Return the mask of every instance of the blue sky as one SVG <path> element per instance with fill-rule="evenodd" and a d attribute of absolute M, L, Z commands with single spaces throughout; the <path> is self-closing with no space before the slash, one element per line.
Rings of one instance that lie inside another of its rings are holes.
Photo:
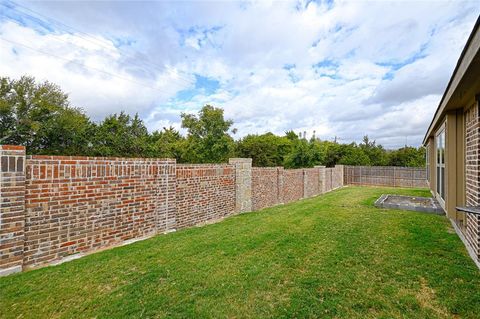
<path fill-rule="evenodd" d="M 397 2 L 328 1 L 154 2 L 102 2 L 10 1 L 0 0 L 0 72 L 2 76 L 18 77 L 27 74 L 56 83 L 69 93 L 73 105 L 83 108 L 93 119 L 100 120 L 107 114 L 124 110 L 130 113 L 138 112 L 152 131 L 170 125 L 180 128 L 180 112 L 197 112 L 205 103 L 225 108 L 226 116 L 234 120 L 238 138 L 253 133 L 273 132 L 279 134 L 291 129 L 330 140 L 336 136 L 343 142 L 358 141 L 365 135 L 390 148 L 408 145 L 418 146 L 438 104 L 460 53 L 480 11 L 478 3 L 461 1 Z"/>

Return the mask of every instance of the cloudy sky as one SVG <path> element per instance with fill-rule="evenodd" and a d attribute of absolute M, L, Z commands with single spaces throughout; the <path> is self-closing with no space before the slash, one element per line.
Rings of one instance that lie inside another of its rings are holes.
<path fill-rule="evenodd" d="M 69 94 L 73 105 L 83 108 L 92 119 L 99 120 L 108 114 L 124 110 L 132 114 L 138 111 L 151 131 L 172 125 L 180 129 L 180 112 L 197 112 L 205 103 L 224 108 L 226 116 L 234 120 L 238 138 L 250 133 L 273 132 L 279 134 L 291 129 L 311 135 L 314 130 L 319 138 L 332 140 L 336 135 L 342 142 L 358 141 L 366 134 L 388 148 L 420 144 L 469 34 L 480 12 L 479 2 L 443 1 L 406 2 L 320 1 L 257 1 L 101 2 L 0 1 L 0 76 L 18 77 L 27 74 L 59 84 Z"/>

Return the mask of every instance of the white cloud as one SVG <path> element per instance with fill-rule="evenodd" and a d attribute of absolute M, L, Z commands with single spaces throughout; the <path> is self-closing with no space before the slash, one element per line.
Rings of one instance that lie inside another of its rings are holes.
<path fill-rule="evenodd" d="M 53 32 L 37 32 L 33 23 L 23 27 L 9 20 L 0 20 L 0 36 L 79 62 L 74 64 L 1 41 L 1 74 L 16 77 L 26 73 L 57 83 L 70 94 L 74 105 L 80 106 L 97 119 L 109 113 L 124 109 L 129 112 L 140 112 L 151 130 L 171 125 L 179 127 L 180 111 L 195 112 L 204 104 L 209 103 L 224 108 L 227 116 L 235 120 L 239 136 L 270 131 L 280 134 L 287 130 L 315 132 L 318 137 L 330 139 L 337 135 L 345 141 L 360 140 L 365 133 L 390 148 L 404 145 L 406 136 L 412 145 L 419 144 L 479 11 L 474 2 L 354 2 L 340 1 L 332 4 L 312 2 L 231 2 L 151 3 L 141 6 L 136 3 L 106 3 L 56 2 L 28 3 L 33 9 L 94 35 L 101 46 L 86 40 L 83 34 L 76 31 L 65 32 L 63 27 L 52 22 Z M 218 81 L 219 85 L 214 92 L 202 87 L 195 88 L 195 74 Z M 178 99 L 178 93 L 183 90 L 194 92 L 186 99 Z M 97 72 L 90 68 L 97 68 L 116 74 L 122 79 Z M 100 16 L 102 11 L 110 14 Z"/>

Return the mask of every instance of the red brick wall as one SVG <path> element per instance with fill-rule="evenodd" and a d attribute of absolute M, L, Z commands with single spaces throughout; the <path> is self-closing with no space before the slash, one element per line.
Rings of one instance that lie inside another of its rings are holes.
<path fill-rule="evenodd" d="M 465 112 L 465 133 L 466 164 L 465 168 L 466 172 L 466 202 L 467 206 L 478 206 L 480 203 L 480 126 L 478 108 L 478 103 L 476 103 Z M 466 214 L 466 225 L 465 236 L 469 244 L 478 256 L 478 260 L 480 260 L 480 223 L 479 216 L 470 214 Z"/>
<path fill-rule="evenodd" d="M 304 189 L 303 173 L 303 169 L 285 169 L 284 172 L 284 202 L 287 203 L 298 200 L 304 197 L 303 195 Z"/>
<path fill-rule="evenodd" d="M 71 157 L 49 156 L 27 156 L 26 171 L 27 176 L 25 200 L 26 205 L 24 262 L 25 266 L 49 262 L 75 253 L 88 251 L 108 246 L 130 239 L 142 237 L 166 230 L 175 225 L 175 160 Z"/>
<path fill-rule="evenodd" d="M 21 146 L 0 145 L 0 274 L 6 274 L 21 271 L 23 262 L 24 234 L 24 211 L 25 179 L 24 169 L 25 161 L 25 148 Z"/>
<path fill-rule="evenodd" d="M 97 158 L 53 156 L 25 156 L 25 148 L 16 146 L 0 146 L 1 163 L 0 198 L 0 275 L 30 267 L 49 263 L 77 253 L 88 252 L 118 244 L 131 239 L 138 239 L 161 232 L 188 227 L 216 220 L 237 213 L 267 207 L 316 195 L 326 190 L 322 181 L 326 168 L 286 170 L 282 167 L 272 168 L 251 168 L 251 159 L 231 159 L 229 164 L 176 165 L 175 160 L 160 159 Z"/>
<path fill-rule="evenodd" d="M 234 214 L 235 210 L 235 171 L 233 165 L 221 164 L 216 165 L 212 164 L 207 164 L 203 165 L 177 165 L 176 172 L 176 221 L 178 229 L 195 225 L 211 221 Z"/>
<path fill-rule="evenodd" d="M 258 210 L 266 207 L 270 207 L 280 203 L 278 190 L 279 186 L 279 170 L 282 175 L 284 169 L 280 170 L 276 167 L 267 167 L 263 168 L 255 167 L 252 170 L 252 202 L 253 210 Z"/>

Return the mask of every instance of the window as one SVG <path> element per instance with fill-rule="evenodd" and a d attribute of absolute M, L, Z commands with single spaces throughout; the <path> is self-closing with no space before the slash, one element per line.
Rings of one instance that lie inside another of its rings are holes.
<path fill-rule="evenodd" d="M 445 129 L 442 129 L 437 133 L 436 138 L 436 178 L 437 176 L 436 183 L 436 191 L 441 199 L 445 200 Z"/>

